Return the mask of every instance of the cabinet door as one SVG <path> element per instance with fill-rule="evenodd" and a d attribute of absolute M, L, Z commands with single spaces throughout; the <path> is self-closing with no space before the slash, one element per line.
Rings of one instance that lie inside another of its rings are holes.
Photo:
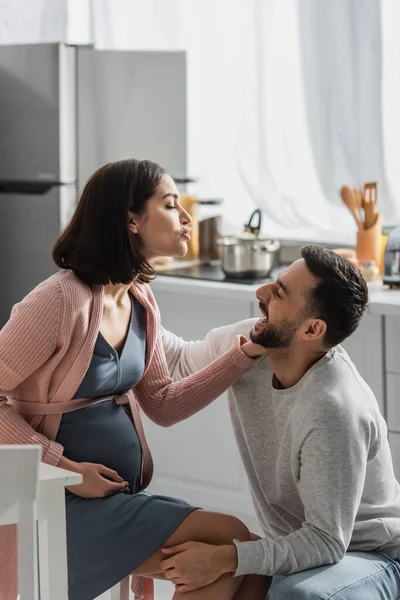
<path fill-rule="evenodd" d="M 164 429 L 145 419 L 146 432 L 155 463 L 155 474 L 151 487 L 151 491 L 182 498 L 202 508 L 235 514 L 253 528 L 257 527 L 246 478 L 232 429 L 227 402 L 227 394 L 223 395 L 208 407 L 193 417 L 168 429 Z M 181 293 L 172 293 L 156 290 L 155 294 L 160 309 L 163 327 L 187 340 L 202 339 L 210 329 L 239 321 L 251 317 L 251 303 L 244 301 Z"/>
<path fill-rule="evenodd" d="M 386 375 L 386 394 L 387 400 L 386 404 L 387 410 L 387 422 L 389 430 L 400 433 L 400 384 L 400 374 L 391 373 L 387 372 Z"/>
<path fill-rule="evenodd" d="M 386 417 L 384 413 L 384 367 L 383 336 L 382 332 L 383 324 L 383 320 L 381 316 L 377 315 L 372 315 L 367 313 L 364 316 L 358 328 L 354 334 L 342 344 L 361 375 L 373 391 L 379 404 L 382 414 Z"/>
<path fill-rule="evenodd" d="M 398 350 L 400 335 L 400 317 L 389 316 L 385 318 L 385 327 L 386 349 L 386 370 L 391 373 L 400 374 L 400 362 Z"/>
<path fill-rule="evenodd" d="M 400 482 L 400 433 L 389 432 L 388 438 L 391 451 L 394 471 L 397 480 Z"/>

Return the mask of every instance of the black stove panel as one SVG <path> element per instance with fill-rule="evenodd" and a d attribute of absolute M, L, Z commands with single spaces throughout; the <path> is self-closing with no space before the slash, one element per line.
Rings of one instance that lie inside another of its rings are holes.
<path fill-rule="evenodd" d="M 196 279 L 208 281 L 232 283 L 237 283 L 247 285 L 252 285 L 266 283 L 274 280 L 279 273 L 284 267 L 281 266 L 273 270 L 270 278 L 264 278 L 260 279 L 256 278 L 227 278 L 218 262 L 213 264 L 202 264 L 184 267 L 178 268 L 180 267 L 160 271 L 159 276 L 165 276 Z"/>

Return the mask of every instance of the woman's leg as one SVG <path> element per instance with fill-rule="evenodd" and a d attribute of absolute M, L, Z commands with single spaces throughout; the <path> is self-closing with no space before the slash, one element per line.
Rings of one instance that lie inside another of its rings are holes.
<path fill-rule="evenodd" d="M 251 541 L 251 535 L 246 526 L 240 521 L 232 516 L 200 510 L 196 510 L 187 517 L 165 543 L 165 547 L 178 545 L 190 541 L 195 541 L 218 545 L 230 544 L 234 538 L 243 541 Z M 191 592 L 179 593 L 179 589 L 175 592 L 174 599 L 197 600 L 233 600 L 244 578 L 239 577 L 235 578 L 230 575 L 226 575 L 210 585 Z M 135 574 L 158 578 L 161 572 L 160 564 L 165 558 L 162 554 L 160 549 L 136 570 Z M 252 591 L 251 600 L 265 600 L 265 596 Z"/>
<path fill-rule="evenodd" d="M 244 577 L 243 581 L 234 597 L 234 600 L 249 600 L 255 598 L 262 598 L 262 600 L 265 600 L 267 596 L 267 593 L 270 587 L 272 579 L 271 577 L 255 575 L 249 575 Z"/>

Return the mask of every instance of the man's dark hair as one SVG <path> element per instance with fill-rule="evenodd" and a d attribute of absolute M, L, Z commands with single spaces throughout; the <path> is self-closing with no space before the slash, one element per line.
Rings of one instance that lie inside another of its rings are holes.
<path fill-rule="evenodd" d="M 149 198 L 155 194 L 158 186 L 166 172 L 159 164 L 146 160 L 128 159 L 107 164 L 98 169 L 90 178 L 86 184 L 72 219 L 53 247 L 53 260 L 61 269 L 70 269 L 87 284 L 108 284 L 129 283 L 136 277 L 137 282 L 148 283 L 152 278 L 154 270 L 141 253 L 139 236 L 131 234 L 129 230 L 129 211 L 141 215 L 145 212 Z"/>
<path fill-rule="evenodd" d="M 367 285 L 359 269 L 354 263 L 331 250 L 325 249 L 318 245 L 311 244 L 303 247 L 301 253 L 308 269 L 317 280 L 316 284 L 309 293 L 306 310 L 309 315 L 324 320 L 327 327 L 324 341 L 326 346 L 331 347 L 341 343 L 357 329 L 368 302 L 368 290 Z"/>

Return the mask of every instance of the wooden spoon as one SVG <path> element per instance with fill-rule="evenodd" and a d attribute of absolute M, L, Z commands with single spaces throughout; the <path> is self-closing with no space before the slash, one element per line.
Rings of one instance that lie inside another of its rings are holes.
<path fill-rule="evenodd" d="M 377 218 L 377 183 L 366 183 L 364 186 L 364 193 L 362 197 L 362 204 L 365 214 L 365 229 L 369 229 L 374 226 Z"/>
<path fill-rule="evenodd" d="M 352 214 L 357 224 L 358 229 L 361 230 L 364 228 L 358 214 L 358 204 L 357 199 L 352 188 L 348 186 L 343 186 L 341 189 L 341 197 L 343 202 Z"/>
<path fill-rule="evenodd" d="M 362 190 L 357 187 L 356 186 L 353 190 L 356 201 L 357 211 L 357 213 L 361 222 L 363 230 L 365 227 L 365 216 L 363 208 L 363 195 Z"/>

